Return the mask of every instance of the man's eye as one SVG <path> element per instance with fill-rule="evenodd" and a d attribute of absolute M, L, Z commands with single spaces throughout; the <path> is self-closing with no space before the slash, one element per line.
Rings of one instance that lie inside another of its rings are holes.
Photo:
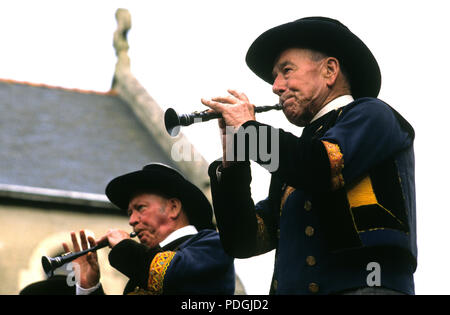
<path fill-rule="evenodd" d="M 133 210 L 128 210 L 128 213 L 127 213 L 129 217 L 132 215 L 133 211 L 141 212 L 145 207 L 144 205 L 137 205 L 133 207 Z"/>
<path fill-rule="evenodd" d="M 283 68 L 283 74 L 286 74 L 293 70 L 291 67 L 287 67 Z"/>

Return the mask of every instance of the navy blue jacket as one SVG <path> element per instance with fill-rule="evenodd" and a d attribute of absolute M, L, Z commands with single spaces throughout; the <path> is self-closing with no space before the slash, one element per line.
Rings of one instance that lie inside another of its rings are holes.
<path fill-rule="evenodd" d="M 379 266 L 379 285 L 408 294 L 414 294 L 414 283 L 413 276 L 417 260 L 413 142 L 415 133 L 409 123 L 387 104 L 375 98 L 361 98 L 340 109 L 332 111 L 305 127 L 300 138 L 287 132 L 253 121 L 244 124 L 241 133 L 250 128 L 256 129 L 258 143 L 272 139 L 259 132 L 264 127 L 269 127 L 269 135 L 275 133 L 279 144 L 267 143 L 266 147 L 279 148 L 278 156 L 279 164 L 272 174 L 268 198 L 255 205 L 251 197 L 250 185 L 251 181 L 250 165 L 249 161 L 239 162 L 221 170 L 219 180 L 217 170 L 221 162 L 217 161 L 211 164 L 209 170 L 215 213 L 222 242 L 227 252 L 236 257 L 249 257 L 276 249 L 274 271 L 271 294 L 331 294 L 373 285 L 370 281 L 373 263 Z M 258 156 L 255 160 L 263 166 L 268 162 Z"/>
<path fill-rule="evenodd" d="M 192 294 L 212 295 L 223 294 L 234 294 L 235 286 L 235 275 L 233 259 L 225 253 L 219 239 L 219 235 L 216 231 L 205 229 L 192 236 L 182 238 L 163 247 L 151 248 L 129 239 L 118 243 L 111 251 L 109 255 L 110 264 L 130 279 L 123 294 L 152 294 L 157 295 Z"/>

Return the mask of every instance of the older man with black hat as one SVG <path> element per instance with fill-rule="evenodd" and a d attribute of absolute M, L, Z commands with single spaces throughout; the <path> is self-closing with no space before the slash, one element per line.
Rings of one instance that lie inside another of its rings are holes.
<path fill-rule="evenodd" d="M 236 257 L 249 257 L 276 249 L 271 294 L 414 294 L 414 274 L 417 258 L 414 172 L 413 129 L 407 121 L 389 105 L 377 98 L 381 84 L 381 74 L 376 60 L 365 44 L 343 24 L 336 20 L 323 17 L 308 17 L 275 27 L 265 32 L 256 39 L 248 50 L 246 61 L 251 70 L 261 78 L 272 85 L 273 92 L 278 95 L 286 118 L 294 125 L 304 128 L 300 137 L 256 121 L 252 105 L 245 94 L 229 90 L 230 95 L 202 101 L 205 105 L 222 114 L 223 120 L 219 121 L 224 141 L 224 160 L 212 163 L 209 169 L 215 212 L 221 239 L 227 252 Z M 239 161 L 238 156 L 249 157 L 264 166 L 268 160 L 252 150 L 251 140 L 274 150 L 270 155 L 278 161 L 278 168 L 270 170 L 272 175 L 268 198 L 255 205 L 250 194 L 251 173 L 249 160 Z M 236 143 L 241 133 L 248 135 L 243 152 L 236 152 Z"/>
<path fill-rule="evenodd" d="M 127 212 L 130 224 L 140 240 L 140 244 L 130 238 L 129 233 L 121 230 L 111 230 L 97 242 L 107 241 L 112 249 L 109 255 L 110 264 L 130 279 L 123 294 L 234 294 L 235 276 L 233 259 L 224 252 L 219 237 L 212 222 L 212 208 L 204 194 L 195 186 L 174 169 L 162 164 L 155 163 L 146 166 L 141 170 L 126 174 L 113 179 L 106 187 L 106 194 L 112 203 Z M 76 260 L 80 267 L 80 280 L 77 286 L 77 294 L 98 294 L 103 292 L 100 282 L 99 264 L 95 253 L 91 253 Z M 80 235 L 82 250 L 88 247 L 88 241 L 92 247 L 97 243 L 92 237 L 88 239 L 82 230 Z M 71 239 L 76 252 L 81 250 L 74 232 Z M 68 245 L 64 244 L 65 249 L 68 250 Z"/>

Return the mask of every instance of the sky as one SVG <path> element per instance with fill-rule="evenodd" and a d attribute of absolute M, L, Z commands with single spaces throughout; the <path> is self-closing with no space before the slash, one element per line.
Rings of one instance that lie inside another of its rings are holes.
<path fill-rule="evenodd" d="M 415 146 L 416 166 L 417 214 L 419 262 L 415 277 L 417 294 L 450 294 L 449 276 L 448 226 L 450 211 L 447 195 L 449 172 L 447 158 L 450 154 L 449 146 L 444 138 L 449 114 L 448 86 L 450 69 L 448 32 L 450 25 L 444 0 L 406 1 L 319 0 L 315 1 L 217 0 L 168 0 L 162 1 L 76 0 L 49 0 L 37 1 L 13 0 L 0 2 L 0 29 L 1 33 L 0 78 L 96 91 L 108 91 L 111 85 L 116 58 L 112 44 L 113 34 L 116 28 L 115 14 L 116 8 L 128 8 L 132 17 L 132 27 L 128 34 L 131 71 L 152 97 L 165 109 L 173 106 L 179 113 L 205 109 L 199 99 L 225 95 L 229 87 L 244 92 L 254 105 L 272 105 L 278 102 L 269 85 L 254 75 L 245 64 L 246 51 L 255 38 L 269 28 L 307 16 L 326 16 L 340 20 L 365 42 L 377 59 L 382 72 L 382 85 L 379 97 L 398 110 L 413 126 L 416 132 Z M 273 252 L 255 258 L 236 261 L 236 268 L 249 294 L 267 294 L 273 268 Z M 209 163 L 221 155 L 220 141 L 216 122 L 212 121 L 186 128 L 182 130 Z M 255 202 L 266 197 L 270 175 L 257 165 L 252 165 L 253 176 L 252 193 Z M 257 115 L 258 120 L 300 135 L 301 129 L 288 124 L 280 112 L 271 112 Z"/>

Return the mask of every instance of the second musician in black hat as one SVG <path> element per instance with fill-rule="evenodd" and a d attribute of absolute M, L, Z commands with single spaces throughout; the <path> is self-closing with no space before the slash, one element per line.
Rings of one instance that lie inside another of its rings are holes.
<path fill-rule="evenodd" d="M 131 294 L 234 294 L 235 276 L 233 259 L 224 252 L 218 234 L 215 230 L 212 221 L 212 210 L 209 202 L 202 192 L 175 170 L 167 166 L 155 163 L 145 166 L 142 170 L 126 174 L 113 179 L 106 188 L 106 194 L 112 203 L 127 212 L 130 224 L 139 237 L 140 243 L 130 239 L 129 233 L 121 230 L 111 230 L 103 237 L 98 242 L 107 239 L 112 250 L 109 255 L 110 264 L 130 279 L 124 291 Z M 80 282 L 77 286 L 77 294 L 98 294 L 103 292 L 100 282 L 99 266 L 95 251 L 74 261 L 80 265 Z M 89 242 L 92 247 L 96 242 L 92 237 L 87 240 L 85 233 L 80 231 L 81 249 L 75 234 L 72 232 L 72 240 L 75 251 L 87 248 Z M 67 243 L 64 248 L 68 250 Z"/>

